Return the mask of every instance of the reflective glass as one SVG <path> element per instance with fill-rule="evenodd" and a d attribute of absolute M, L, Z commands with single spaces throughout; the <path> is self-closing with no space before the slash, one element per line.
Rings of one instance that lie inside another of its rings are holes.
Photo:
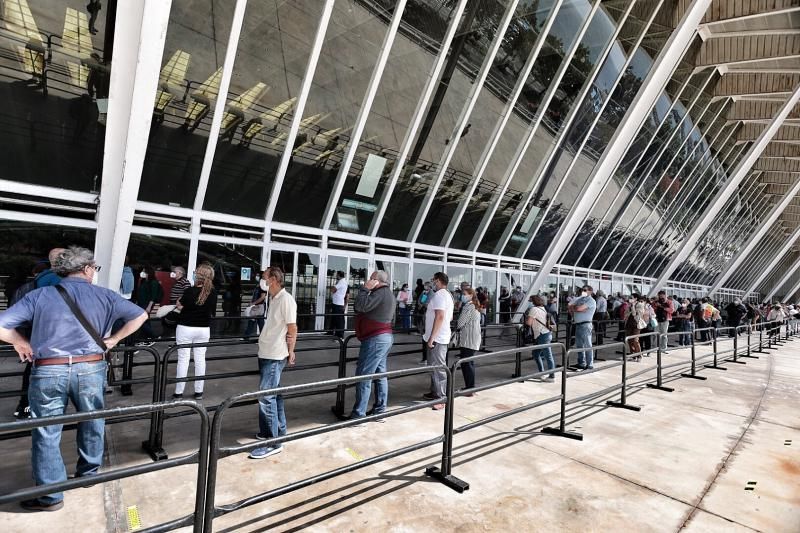
<path fill-rule="evenodd" d="M 364 234 L 371 229 L 379 204 L 389 180 L 396 168 L 398 154 L 418 104 L 429 81 L 432 67 L 439 53 L 448 27 L 451 23 L 456 3 L 442 4 L 413 1 L 407 3 L 400 25 L 359 143 L 359 147 L 345 181 L 336 211 L 331 222 L 331 229 Z"/>
<path fill-rule="evenodd" d="M 351 141 L 350 135 L 369 85 L 393 12 L 395 2 L 361 3 L 348 0 L 336 0 L 304 111 L 300 129 L 292 147 L 292 156 L 280 191 L 274 191 L 278 198 L 274 219 L 281 222 L 320 227 L 344 153 Z M 272 143 L 285 145 L 285 135 Z M 348 219 L 348 224 L 353 225 L 354 221 Z"/>
<path fill-rule="evenodd" d="M 241 316 L 241 310 L 250 305 L 254 291 L 258 283 L 257 276 L 260 276 L 262 248 L 257 246 L 245 246 L 223 243 L 211 242 L 200 240 L 198 244 L 197 264 L 208 263 L 212 265 L 215 273 L 214 280 L 214 285 L 218 292 L 218 316 L 225 314 L 232 316 Z M 228 333 L 236 333 L 243 334 L 245 324 L 231 323 Z M 188 254 L 188 241 L 185 241 L 186 249 L 184 253 Z M 234 332 L 230 329 L 234 327 L 238 328 Z M 138 243 L 135 249 L 139 249 Z M 228 297 L 224 298 L 226 292 Z"/>
<path fill-rule="evenodd" d="M 428 195 L 430 187 L 441 170 L 440 165 L 466 104 L 477 75 L 486 59 L 491 44 L 496 37 L 498 25 L 506 9 L 507 0 L 476 0 L 468 4 L 455 37 L 450 47 L 448 59 L 443 69 L 436 89 L 412 144 L 412 148 L 391 198 L 381 200 L 387 202 L 387 209 L 378 232 L 378 236 L 406 241 L 418 213 Z M 454 171 L 448 170 L 442 182 L 446 185 L 454 176 Z M 475 133 L 471 126 L 463 128 L 462 137 Z"/>
<path fill-rule="evenodd" d="M 0 86 L 5 107 L 0 134 L 0 155 L 4 164 L 0 179 L 50 186 L 87 192 L 100 191 L 110 75 L 114 24 L 106 19 L 114 15 L 106 8 L 90 9 L 87 0 L 68 0 L 53 2 L 5 0 L 0 13 L 3 29 L 4 52 L 0 60 L 4 74 Z"/>
<path fill-rule="evenodd" d="M 230 86 L 204 202 L 204 209 L 257 218 L 264 217 L 276 170 L 285 146 L 285 138 L 293 117 L 295 105 L 306 68 L 324 3 L 318 0 L 296 0 L 289 2 L 275 2 L 267 0 L 251 0 L 247 6 L 232 73 Z"/>
<path fill-rule="evenodd" d="M 236 0 L 221 0 L 211 3 L 206 0 L 177 0 L 172 3 L 158 85 L 153 108 L 153 119 L 140 183 L 139 200 L 192 208 L 194 204 L 216 100 L 218 96 L 224 58 Z"/>

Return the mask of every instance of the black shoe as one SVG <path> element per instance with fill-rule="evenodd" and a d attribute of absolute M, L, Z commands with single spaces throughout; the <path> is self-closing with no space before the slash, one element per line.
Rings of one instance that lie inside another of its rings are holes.
<path fill-rule="evenodd" d="M 19 409 L 19 407 L 14 413 L 15 418 L 22 420 L 25 419 L 31 418 L 30 407 L 28 407 L 30 406 Z"/>
<path fill-rule="evenodd" d="M 197 400 L 202 400 L 203 398 L 203 392 L 197 393 L 198 392 L 194 393 L 194 399 Z"/>
<path fill-rule="evenodd" d="M 45 511 L 50 512 L 60 510 L 64 505 L 63 501 L 64 500 L 49 504 L 45 504 L 41 502 L 37 499 L 30 499 L 28 500 L 24 500 L 20 502 L 21 507 L 28 511 Z"/>
<path fill-rule="evenodd" d="M 183 398 L 183 394 L 181 393 L 174 393 L 172 396 L 173 399 L 181 399 Z"/>

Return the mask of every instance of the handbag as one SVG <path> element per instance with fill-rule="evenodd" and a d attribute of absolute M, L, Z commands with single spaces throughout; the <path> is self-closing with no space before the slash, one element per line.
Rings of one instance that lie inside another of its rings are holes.
<path fill-rule="evenodd" d="M 109 350 L 103 339 L 95 329 L 88 321 L 71 297 L 63 287 L 59 285 L 55 285 L 55 288 L 72 312 L 80 324 L 98 345 L 101 349 L 101 353 L 106 354 Z"/>
<path fill-rule="evenodd" d="M 246 316 L 253 318 L 258 318 L 264 316 L 265 308 L 265 304 L 260 304 L 256 305 L 249 305 L 245 311 Z"/>
<path fill-rule="evenodd" d="M 651 315 L 649 324 L 652 329 L 657 329 L 658 325 L 658 323 L 655 317 Z"/>

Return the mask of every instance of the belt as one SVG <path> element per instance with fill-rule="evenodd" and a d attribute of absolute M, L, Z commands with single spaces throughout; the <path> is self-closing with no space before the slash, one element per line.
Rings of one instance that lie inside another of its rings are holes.
<path fill-rule="evenodd" d="M 88 354 L 90 355 L 85 355 L 61 357 L 38 359 L 33 362 L 34 366 L 53 365 L 68 365 L 80 363 L 99 362 L 104 360 L 104 354 Z"/>

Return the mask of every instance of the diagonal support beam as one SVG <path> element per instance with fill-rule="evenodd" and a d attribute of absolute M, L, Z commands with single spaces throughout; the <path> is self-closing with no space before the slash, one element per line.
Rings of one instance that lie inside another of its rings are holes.
<path fill-rule="evenodd" d="M 786 194 L 778 204 L 774 206 L 767 218 L 762 222 L 758 230 L 751 236 L 746 244 L 738 253 L 735 259 L 725 269 L 708 292 L 711 296 L 722 287 L 722 286 L 743 262 L 786 209 L 791 202 L 800 191 L 800 179 L 795 184 Z"/>
<path fill-rule="evenodd" d="M 754 292 L 757 288 L 772 271 L 800 237 L 800 225 L 798 227 L 781 248 L 774 256 L 772 260 L 759 276 L 744 293 L 744 299 L 751 293 Z"/>
<path fill-rule="evenodd" d="M 782 302 L 789 302 L 791 297 L 800 290 L 800 281 L 798 281 L 784 296 L 782 300 Z"/>
<path fill-rule="evenodd" d="M 700 22 L 711 4 L 711 0 L 695 0 L 686 10 L 681 20 L 663 48 L 605 150 L 580 194 L 543 258 L 541 266 L 528 291 L 528 295 L 518 309 L 516 313 L 522 313 L 529 297 L 544 284 L 552 269 L 560 259 L 583 221 L 583 215 L 589 208 L 608 180 L 612 179 L 615 172 L 633 141 L 695 36 Z"/>
<path fill-rule="evenodd" d="M 667 281 L 674 272 L 689 256 L 699 240 L 705 233 L 725 204 L 737 189 L 739 185 L 749 173 L 751 169 L 789 114 L 800 99 L 800 85 L 798 85 L 771 122 L 753 143 L 744 157 L 735 168 L 723 189 L 719 191 L 714 200 L 709 206 L 683 241 L 677 253 L 661 273 L 656 281 L 652 286 L 650 293 L 652 295 L 665 286 Z"/>
<path fill-rule="evenodd" d="M 777 292 L 791 277 L 800 267 L 800 259 L 798 259 L 786 272 L 782 278 L 774 284 L 769 293 L 765 297 L 765 301 L 771 301 L 772 298 Z"/>

